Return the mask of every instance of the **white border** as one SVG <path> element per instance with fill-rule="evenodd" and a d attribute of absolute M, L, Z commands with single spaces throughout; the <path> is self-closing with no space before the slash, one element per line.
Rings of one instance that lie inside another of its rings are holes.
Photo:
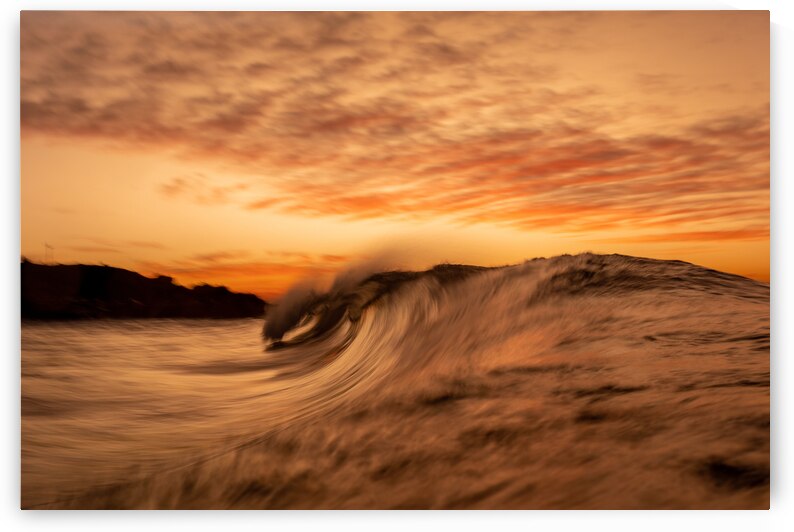
<path fill-rule="evenodd" d="M 1 354 L 4 398 L 2 452 L 3 461 L 0 478 L 1 526 L 6 530 L 137 530 L 141 528 L 162 530 L 185 526 L 198 531 L 214 531 L 217 527 L 260 531 L 266 528 L 296 528 L 300 530 L 401 530 L 410 527 L 471 531 L 504 526 L 532 527 L 541 530 L 571 530 L 591 532 L 694 530 L 716 530 L 720 532 L 791 529 L 794 524 L 792 512 L 792 452 L 794 445 L 792 434 L 792 363 L 788 359 L 793 350 L 791 320 L 794 268 L 789 232 L 792 228 L 794 168 L 792 164 L 792 96 L 794 92 L 794 1 L 599 1 L 431 0 L 332 1 L 326 0 L 288 2 L 246 1 L 169 0 L 113 1 L 13 0 L 2 3 L 2 96 L 2 127 L 5 173 L 0 182 L 3 259 L 0 263 L 4 285 L 2 301 L 2 335 L 5 352 Z M 139 10 L 556 10 L 601 9 L 742 9 L 772 10 L 772 240 L 771 244 L 772 332 L 772 508 L 771 512 L 679 511 L 623 512 L 600 511 L 572 512 L 327 512 L 21 512 L 19 508 L 19 217 L 19 13 L 20 9 Z"/>

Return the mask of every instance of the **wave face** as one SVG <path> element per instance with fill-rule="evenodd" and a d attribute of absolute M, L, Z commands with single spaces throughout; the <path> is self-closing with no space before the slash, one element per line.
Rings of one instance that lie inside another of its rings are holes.
<path fill-rule="evenodd" d="M 385 272 L 324 295 L 305 293 L 273 318 L 279 325 L 265 326 L 266 352 L 255 359 L 231 356 L 190 369 L 205 376 L 245 375 L 232 385 L 246 388 L 247 401 L 223 409 L 224 422 L 203 422 L 194 447 L 137 470 L 138 474 L 110 475 L 90 490 L 63 489 L 44 502 L 28 489 L 30 507 L 77 508 L 769 508 L 769 287 L 765 284 L 681 262 L 586 254 L 529 261 L 521 265 L 491 269 L 448 265 L 424 272 Z M 147 451 L 142 443 L 129 459 Z M 25 502 L 25 465 L 23 457 L 23 506 Z"/>

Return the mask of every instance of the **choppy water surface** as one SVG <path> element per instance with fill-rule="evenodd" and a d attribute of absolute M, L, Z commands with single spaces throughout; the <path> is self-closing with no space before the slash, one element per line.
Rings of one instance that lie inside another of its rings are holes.
<path fill-rule="evenodd" d="M 170 320 L 25 323 L 22 329 L 22 502 L 24 507 L 75 508 L 767 508 L 769 489 L 769 285 L 683 263 L 580 254 L 457 276 L 444 271 L 436 275 L 363 283 L 312 307 L 281 343 L 266 350 L 260 320 Z"/>

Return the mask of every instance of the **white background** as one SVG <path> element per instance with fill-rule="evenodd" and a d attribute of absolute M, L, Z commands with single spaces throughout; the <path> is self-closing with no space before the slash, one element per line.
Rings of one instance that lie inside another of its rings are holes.
<path fill-rule="evenodd" d="M 2 2 L 0 22 L 2 111 L 0 115 L 4 171 L 0 176 L 0 195 L 2 291 L 0 295 L 2 347 L 0 358 L 0 394 L 3 398 L 0 467 L 0 527 L 6 530 L 164 530 L 188 528 L 192 531 L 289 529 L 294 530 L 399 530 L 412 529 L 477 531 L 501 528 L 536 528 L 540 530 L 573 530 L 589 532 L 706 530 L 718 532 L 777 530 L 794 530 L 794 479 L 791 454 L 794 450 L 791 351 L 794 346 L 792 317 L 794 264 L 788 231 L 792 229 L 794 195 L 792 111 L 794 95 L 794 1 L 701 1 L 495 0 L 379 0 L 313 1 L 169 0 L 111 1 L 13 0 Z M 156 512 L 152 511 L 108 512 L 19 511 L 20 454 L 19 255 L 19 11 L 23 9 L 80 10 L 468 10 L 707 9 L 754 9 L 771 11 L 772 82 L 771 277 L 772 299 L 772 430 L 771 511 L 578 511 L 335 512 L 323 511 L 295 512 Z"/>

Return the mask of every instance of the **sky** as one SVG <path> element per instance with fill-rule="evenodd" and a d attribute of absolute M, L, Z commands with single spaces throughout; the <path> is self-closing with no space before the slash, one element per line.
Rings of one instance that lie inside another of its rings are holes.
<path fill-rule="evenodd" d="M 374 256 L 387 257 L 399 267 L 421 268 L 443 261 L 498 266 L 536 257 L 589 251 L 682 260 L 764 281 L 769 280 L 769 13 L 763 11 L 414 13 L 351 13 L 27 12 L 21 14 L 21 254 L 34 261 L 113 264 L 149 275 L 166 274 L 183 284 L 212 283 L 274 299 L 296 281 L 327 276 Z"/>

